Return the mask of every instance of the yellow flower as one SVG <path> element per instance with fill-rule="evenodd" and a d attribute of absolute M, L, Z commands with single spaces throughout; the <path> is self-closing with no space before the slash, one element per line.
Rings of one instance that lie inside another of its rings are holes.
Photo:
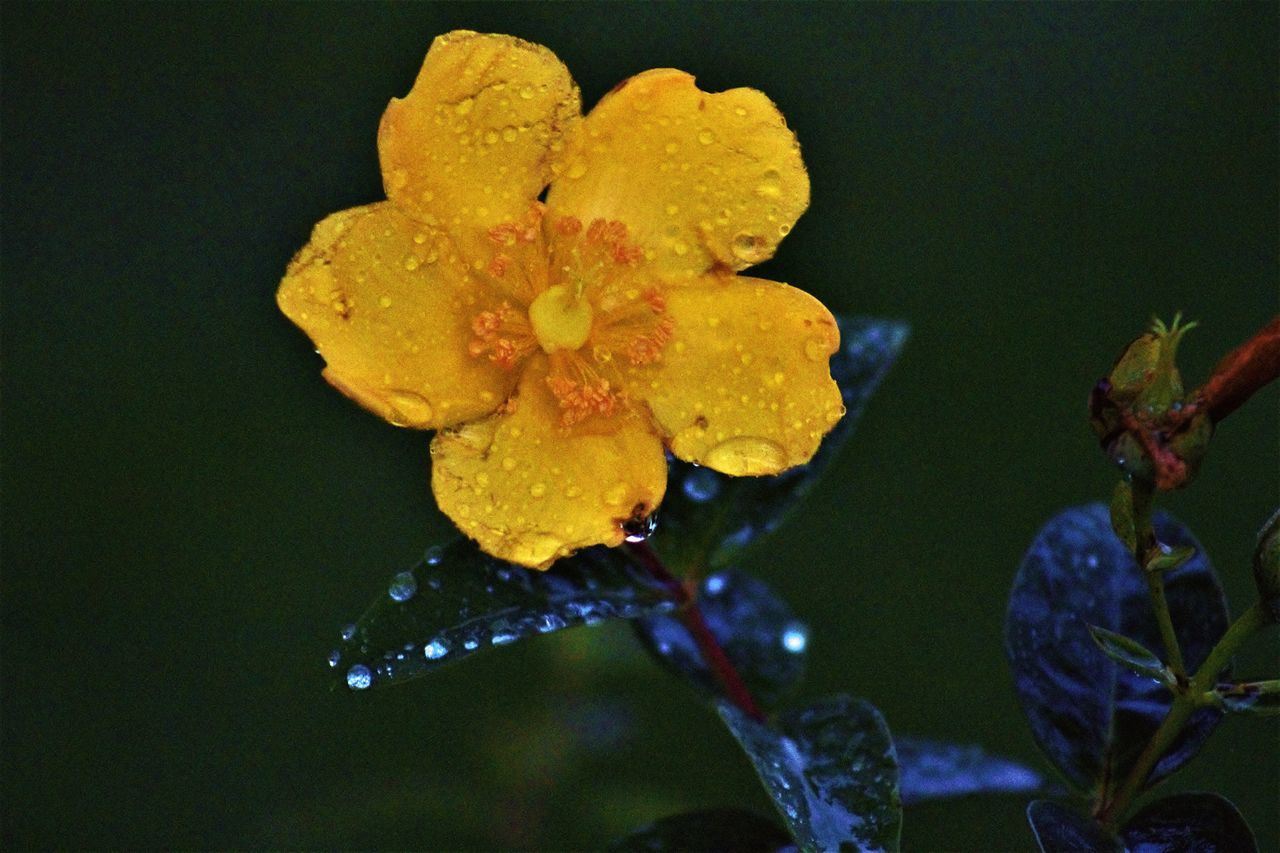
<path fill-rule="evenodd" d="M 583 118 L 577 89 L 564 66 L 545 48 L 507 36 L 458 31 L 436 38 L 409 95 L 391 101 L 380 123 L 378 145 L 387 200 L 333 214 L 322 221 L 288 268 L 277 295 L 281 310 L 310 336 L 326 362 L 325 379 L 368 409 L 399 426 L 439 430 L 432 442 L 432 486 L 440 508 L 489 554 L 537 569 L 590 544 L 620 544 L 625 522 L 650 514 L 663 498 L 667 473 L 664 446 L 678 457 L 732 475 L 770 475 L 807 461 L 844 411 L 827 362 L 839 344 L 835 320 L 816 299 L 787 285 L 735 274 L 769 257 L 808 204 L 809 184 L 797 142 L 771 100 L 753 89 L 704 94 L 687 73 L 668 69 L 650 70 L 621 83 Z"/>

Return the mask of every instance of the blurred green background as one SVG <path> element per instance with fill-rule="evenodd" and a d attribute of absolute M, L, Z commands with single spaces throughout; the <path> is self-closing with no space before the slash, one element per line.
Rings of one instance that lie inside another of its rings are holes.
<path fill-rule="evenodd" d="M 325 213 L 381 198 L 374 132 L 387 99 L 407 92 L 432 37 L 456 27 L 509 33 L 550 46 L 573 72 L 589 105 L 624 77 L 654 66 L 686 68 L 706 90 L 757 86 L 777 101 L 802 143 L 813 184 L 813 206 L 761 274 L 798 284 L 838 311 L 906 318 L 914 336 L 833 473 L 752 570 L 769 580 L 812 626 L 808 697 L 846 690 L 873 700 L 898 732 L 976 742 L 1044 767 L 1018 710 L 1001 648 L 1005 598 L 1020 556 L 1041 523 L 1063 506 L 1106 497 L 1113 481 L 1085 424 L 1085 393 L 1153 314 L 1183 310 L 1203 323 L 1182 348 L 1190 382 L 1277 311 L 1277 5 L 1056 5 L 68 5 L 3 5 L 3 658 L 3 843 L 5 847 L 593 848 L 633 826 L 677 810 L 731 803 L 770 813 L 744 756 L 693 694 L 640 657 L 625 628 L 584 629 L 522 643 L 401 688 L 359 696 L 327 690 L 325 653 L 386 580 L 449 531 L 429 496 L 426 436 L 390 428 L 325 385 L 308 341 L 275 310 L 273 293 L 286 262 Z M 1253 599 L 1247 567 L 1254 533 L 1277 503 L 1279 389 L 1270 388 L 1224 424 L 1196 487 L 1166 501 L 1211 551 L 1237 612 Z M 1268 851 L 1280 846 L 1278 723 L 1231 720 L 1169 788 L 1220 790 L 1241 806 Z M 1021 799 L 1004 798 L 914 807 L 905 815 L 908 850 L 1030 848 Z M 1276 674 L 1275 631 L 1239 661 L 1245 674 Z"/>

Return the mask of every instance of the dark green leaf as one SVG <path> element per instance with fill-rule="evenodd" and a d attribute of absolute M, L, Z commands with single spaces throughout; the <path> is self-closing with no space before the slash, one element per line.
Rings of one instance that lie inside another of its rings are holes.
<path fill-rule="evenodd" d="M 1169 796 L 1147 805 L 1125 824 L 1121 834 L 1127 848 L 1134 853 L 1252 853 L 1256 853 L 1258 846 L 1252 831 L 1240 813 L 1231 802 L 1214 793 L 1186 793 Z"/>
<path fill-rule="evenodd" d="M 609 849 L 618 853 L 702 853 L 706 851 L 739 851 L 743 853 L 771 853 L 791 844 L 791 837 L 775 824 L 751 812 L 734 808 L 715 808 L 666 817 L 646 826 L 611 844 Z"/>
<path fill-rule="evenodd" d="M 631 618 L 669 611 L 677 605 L 671 590 L 634 567 L 618 549 L 592 548 L 558 562 L 546 573 L 512 565 L 484 555 L 470 540 L 459 540 L 444 548 L 432 548 L 416 566 L 398 574 L 358 621 L 342 631 L 343 644 L 330 655 L 330 664 L 339 674 L 339 681 L 356 690 L 398 682 L 416 677 L 490 647 L 583 624 L 591 625 L 613 618 Z"/>
<path fill-rule="evenodd" d="M 1222 709 L 1229 712 L 1257 716 L 1272 716 L 1280 714 L 1280 680 L 1260 681 L 1219 684 L 1215 691 L 1215 699 Z"/>
<path fill-rule="evenodd" d="M 751 760 L 795 841 L 805 850 L 836 850 L 846 846 L 866 851 L 898 849 L 901 824 L 897 762 L 889 732 L 879 712 L 870 703 L 845 696 L 836 696 L 781 716 L 772 727 L 755 721 L 731 704 L 721 703 L 720 714 Z"/>
<path fill-rule="evenodd" d="M 730 477 L 674 459 L 671 464 L 667 492 L 661 510 L 661 524 L 651 543 L 677 573 L 686 573 L 690 567 L 721 567 L 738 560 L 748 546 L 772 531 L 808 492 L 820 474 L 828 468 L 851 433 L 863 407 L 897 357 L 909 334 L 905 323 L 860 317 L 838 319 L 842 338 L 841 349 L 831 358 L 831 371 L 842 392 L 846 414 L 822 445 L 810 463 L 775 477 Z"/>
<path fill-rule="evenodd" d="M 895 737 L 894 741 L 900 772 L 900 794 L 903 805 L 984 793 L 1022 794 L 1051 792 L 1053 788 L 1041 774 L 1013 760 L 991 755 L 978 746 L 959 744 L 907 737 Z"/>
<path fill-rule="evenodd" d="M 1171 674 L 1157 656 L 1140 643 L 1116 633 L 1094 625 L 1087 625 L 1088 629 L 1094 641 L 1106 655 L 1135 673 L 1159 682 L 1171 688 L 1175 682 Z"/>
<path fill-rule="evenodd" d="M 1086 626 L 1095 625 L 1151 648 L 1160 646 L 1160 633 L 1153 614 L 1145 572 L 1111 530 L 1108 508 L 1099 503 L 1062 511 L 1041 530 L 1023 560 L 1012 588 L 1006 622 L 1006 650 L 1023 710 L 1040 747 L 1074 786 L 1086 792 L 1123 779 L 1171 707 L 1171 695 L 1163 684 L 1115 665 L 1096 645 Z M 1160 541 L 1173 547 L 1194 546 L 1197 555 L 1182 566 L 1163 575 L 1166 597 L 1187 667 L 1200 667 L 1229 624 L 1225 598 L 1212 567 L 1190 532 L 1170 517 L 1158 512 L 1153 523 Z M 1186 763 L 1198 750 L 1222 716 L 1217 709 L 1198 710 L 1156 766 L 1148 782 L 1153 783 Z"/>
<path fill-rule="evenodd" d="M 1027 809 L 1027 816 L 1041 853 L 1124 853 L 1124 848 L 1119 840 L 1105 831 L 1092 818 L 1081 815 L 1054 801 L 1041 800 L 1030 803 Z"/>
<path fill-rule="evenodd" d="M 698 602 L 707 626 L 755 699 L 766 707 L 773 707 L 795 690 L 803 674 L 808 632 L 806 626 L 795 618 L 789 607 L 763 582 L 745 573 L 731 569 L 707 577 L 700 586 Z M 662 665 L 689 682 L 703 693 L 716 699 L 726 698 L 719 680 L 707 667 L 701 652 L 678 615 L 657 615 L 637 620 L 633 623 L 642 642 Z"/>

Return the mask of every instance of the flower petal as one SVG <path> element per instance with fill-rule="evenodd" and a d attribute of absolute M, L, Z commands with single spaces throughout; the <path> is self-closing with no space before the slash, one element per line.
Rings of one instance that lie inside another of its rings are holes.
<path fill-rule="evenodd" d="M 339 390 L 393 424 L 424 429 L 438 428 L 490 414 L 506 399 L 514 385 L 514 375 L 491 362 L 468 354 L 471 317 L 496 302 L 494 293 L 474 279 L 444 236 L 413 221 L 386 201 L 333 214 L 316 225 L 311 240 L 292 261 L 276 295 L 281 310 L 308 334 L 327 363 L 323 376 Z"/>
<path fill-rule="evenodd" d="M 444 228 L 466 243 L 471 232 L 522 218 L 550 180 L 554 155 L 567 128 L 580 119 L 581 97 L 566 68 L 547 48 L 508 36 L 456 31 L 435 38 L 412 89 L 403 99 L 392 99 L 382 118 L 377 139 L 387 197 L 416 218 Z"/>
<path fill-rule="evenodd" d="M 664 494 L 667 472 L 664 450 L 647 419 L 631 413 L 585 422 L 568 431 L 560 426 L 560 408 L 546 385 L 547 361 L 540 355 L 530 361 L 510 410 L 436 435 L 432 445 L 432 485 L 439 507 L 485 551 L 499 558 L 543 570 L 556 559 L 593 544 L 619 545 L 624 539 L 623 522 L 650 514 Z"/>
<path fill-rule="evenodd" d="M 767 476 L 808 461 L 844 411 L 840 391 L 830 375 L 829 359 L 839 346 L 839 332 L 833 317 L 817 299 L 785 284 L 745 277 L 706 277 L 695 285 L 669 289 L 666 307 L 674 323 L 672 337 L 656 365 L 634 368 L 625 386 L 633 396 L 645 398 L 677 457 L 732 475 Z"/>
<path fill-rule="evenodd" d="M 554 181 L 547 202 L 554 214 L 575 216 L 585 223 L 596 218 L 624 221 L 634 240 L 653 254 L 652 261 L 664 275 L 696 276 L 718 265 L 737 271 L 768 259 L 809 203 L 809 182 L 797 141 L 774 104 L 761 92 L 743 87 L 711 95 L 698 90 L 691 75 L 673 69 L 655 69 L 630 78 L 602 99 L 578 128 L 564 171 Z"/>

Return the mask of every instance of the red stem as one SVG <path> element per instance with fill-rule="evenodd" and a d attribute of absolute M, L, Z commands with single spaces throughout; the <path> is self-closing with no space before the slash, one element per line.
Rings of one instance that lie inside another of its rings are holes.
<path fill-rule="evenodd" d="M 763 723 L 765 718 L 738 672 L 709 628 L 695 597 L 680 581 L 671 574 L 655 551 L 646 542 L 628 543 L 627 548 L 636 561 L 657 580 L 672 591 L 681 607 L 681 620 L 693 638 L 707 665 L 719 681 L 729 699 L 741 710 L 754 720 Z"/>
<path fill-rule="evenodd" d="M 1280 376 L 1280 316 L 1277 316 L 1246 342 L 1225 356 L 1216 367 L 1213 374 L 1199 391 L 1200 403 L 1206 407 L 1212 421 L 1216 423 L 1231 413 L 1251 397 L 1253 393 Z"/>

